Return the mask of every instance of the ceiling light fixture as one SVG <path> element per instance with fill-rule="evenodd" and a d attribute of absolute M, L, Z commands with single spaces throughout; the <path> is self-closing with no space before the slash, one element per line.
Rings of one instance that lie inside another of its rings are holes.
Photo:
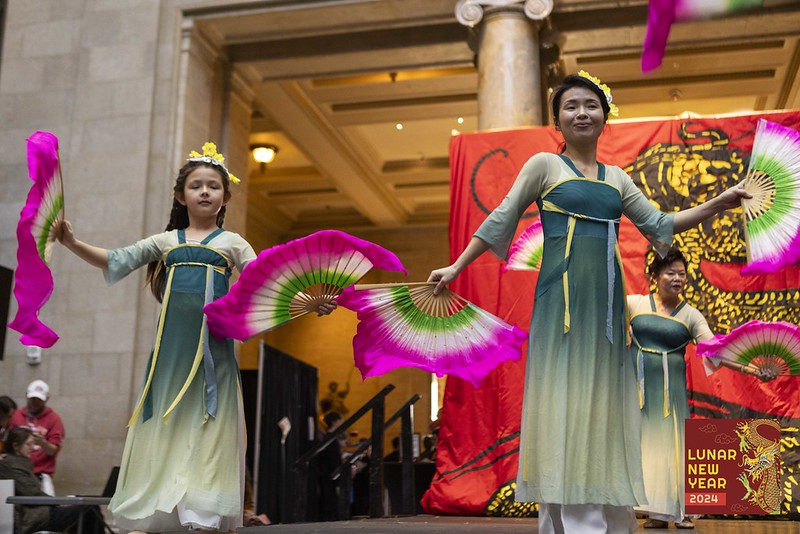
<path fill-rule="evenodd" d="M 403 128 L 403 124 L 401 123 L 397 123 L 395 126 L 396 129 L 398 130 L 402 130 Z"/>
<path fill-rule="evenodd" d="M 255 161 L 259 163 L 262 175 L 266 169 L 266 165 L 273 162 L 279 150 L 277 145 L 266 143 L 261 143 L 257 144 L 250 145 L 250 150 Z"/>

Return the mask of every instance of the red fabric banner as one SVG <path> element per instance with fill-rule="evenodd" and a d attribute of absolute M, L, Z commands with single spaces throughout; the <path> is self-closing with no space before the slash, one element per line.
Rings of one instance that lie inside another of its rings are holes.
<path fill-rule="evenodd" d="M 534 506 L 513 501 L 517 464 L 526 346 L 520 361 L 503 364 L 490 375 L 479 389 L 460 379 L 448 377 L 437 451 L 437 473 L 422 502 L 427 513 L 474 515 L 528 515 Z M 800 130 L 800 112 L 783 112 L 758 115 L 625 122 L 609 125 L 599 141 L 598 160 L 624 168 L 655 205 L 665 213 L 685 209 L 712 198 L 744 178 L 757 120 L 763 118 Z M 792 268 L 773 275 L 742 276 L 739 271 L 746 260 L 741 211 L 733 209 L 675 237 L 690 263 L 690 278 L 684 297 L 705 315 L 714 333 L 727 333 L 733 328 L 752 319 L 800 322 L 800 268 Z M 552 127 L 536 128 L 454 136 L 450 149 L 451 177 L 450 253 L 454 261 L 487 215 L 502 201 L 523 164 L 533 155 L 542 151 L 559 152 L 561 137 Z M 796 483 L 800 458 L 798 446 L 800 419 L 800 377 L 781 377 L 767 384 L 725 368 L 707 377 L 692 348 L 687 353 L 690 399 L 695 417 L 738 417 L 777 416 L 793 438 L 785 439 L 784 474 L 796 481 L 788 484 L 785 513 L 800 514 L 800 492 Z M 486 253 L 461 274 L 451 287 L 472 302 L 527 331 L 530 323 L 536 276 L 535 272 L 502 272 L 502 262 Z M 648 243 L 628 220 L 622 222 L 619 239 L 628 293 L 646 293 L 650 291 L 644 268 L 649 260 Z M 534 221 L 537 215 L 534 203 L 519 224 L 518 234 Z"/>

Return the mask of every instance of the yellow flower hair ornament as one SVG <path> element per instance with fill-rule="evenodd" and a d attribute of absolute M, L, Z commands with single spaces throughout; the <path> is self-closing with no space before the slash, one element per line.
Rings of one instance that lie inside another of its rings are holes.
<path fill-rule="evenodd" d="M 208 163 L 220 167 L 234 184 L 239 184 L 240 180 L 230 172 L 227 169 L 224 164 L 225 158 L 221 153 L 218 153 L 215 143 L 211 142 L 206 142 L 202 148 L 202 154 L 194 150 L 190 152 L 187 161 Z"/>
<path fill-rule="evenodd" d="M 577 75 L 584 78 L 591 82 L 601 90 L 604 94 L 609 107 L 609 115 L 616 117 L 619 115 L 619 108 L 614 104 L 610 88 L 605 84 L 602 83 L 598 78 L 591 75 L 587 72 L 583 70 L 580 70 Z"/>

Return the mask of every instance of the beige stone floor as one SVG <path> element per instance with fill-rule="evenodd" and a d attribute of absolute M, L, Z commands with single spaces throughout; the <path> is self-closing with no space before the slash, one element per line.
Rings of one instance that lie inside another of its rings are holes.
<path fill-rule="evenodd" d="M 238 529 L 241 534 L 337 534 L 352 533 L 375 534 L 407 534 L 411 533 L 430 534 L 535 534 L 538 530 L 538 520 L 531 518 L 524 519 L 419 515 L 412 517 L 352 520 L 337 522 L 273 525 L 266 527 Z M 800 533 L 800 522 L 772 520 L 741 520 L 699 519 L 695 521 L 696 527 L 693 531 L 684 530 L 680 532 L 692 532 L 706 534 L 792 534 Z M 636 533 L 650 533 L 677 532 L 672 524 L 669 529 L 638 529 Z"/>

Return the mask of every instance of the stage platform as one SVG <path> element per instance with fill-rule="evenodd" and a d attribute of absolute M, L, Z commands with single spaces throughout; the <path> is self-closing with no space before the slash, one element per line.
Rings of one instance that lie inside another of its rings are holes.
<path fill-rule="evenodd" d="M 340 534 L 351 533 L 374 534 L 535 534 L 538 530 L 538 519 L 531 519 L 442 516 L 419 515 L 411 517 L 372 519 L 359 519 L 347 521 L 316 523 L 303 523 L 238 529 L 237 533 L 248 534 Z M 694 530 L 676 531 L 672 524 L 670 529 L 638 529 L 636 533 L 693 532 L 700 534 L 793 534 L 800 532 L 800 522 L 772 520 L 735 520 L 697 519 Z"/>

